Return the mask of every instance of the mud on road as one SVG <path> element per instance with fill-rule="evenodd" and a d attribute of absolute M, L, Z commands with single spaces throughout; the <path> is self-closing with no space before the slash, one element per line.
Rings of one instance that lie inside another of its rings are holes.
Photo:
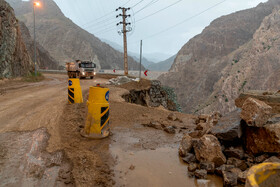
<path fill-rule="evenodd" d="M 0 89 L 3 93 L 0 97 L 0 138 L 1 142 L 0 149 L 0 181 L 6 181 L 6 186 L 14 186 L 22 181 L 26 181 L 32 186 L 44 185 L 48 181 L 49 186 L 141 186 L 195 186 L 221 186 L 221 180 L 213 178 L 208 182 L 187 178 L 187 167 L 179 158 L 177 152 L 182 133 L 170 134 L 160 130 L 144 127 L 143 124 L 153 121 L 163 121 L 171 125 L 183 127 L 181 131 L 187 132 L 193 128 L 193 116 L 179 113 L 175 114 L 183 121 L 179 122 L 168 121 L 167 117 L 171 112 L 161 108 L 150 108 L 125 102 L 121 95 L 128 93 L 128 89 L 110 86 L 110 124 L 112 135 L 108 138 L 101 140 L 89 140 L 80 136 L 80 131 L 84 126 L 87 113 L 86 103 L 70 105 L 67 100 L 67 79 L 66 75 L 45 74 L 46 79 L 38 83 L 27 83 L 19 81 L 4 84 L 0 84 Z M 107 79 L 101 78 L 97 78 L 93 80 L 87 79 L 81 80 L 84 101 L 87 100 L 89 87 L 100 83 L 104 85 Z M 10 167 L 21 168 L 20 170 L 8 171 Z M 30 157 L 36 163 L 30 168 Z M 35 145 L 36 151 L 32 151 Z"/>

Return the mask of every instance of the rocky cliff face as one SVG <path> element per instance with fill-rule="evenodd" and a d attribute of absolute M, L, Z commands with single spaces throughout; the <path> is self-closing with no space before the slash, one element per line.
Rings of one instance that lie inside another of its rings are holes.
<path fill-rule="evenodd" d="M 36 45 L 36 52 L 37 58 L 36 58 L 39 68 L 44 69 L 57 69 L 58 67 L 58 63 L 54 58 L 50 56 L 49 52 L 47 51 L 37 42 Z M 31 58 L 34 60 L 34 40 L 32 39 L 28 29 L 23 22 L 19 22 L 20 26 L 21 34 L 27 49 Z"/>
<path fill-rule="evenodd" d="M 22 38 L 19 25 L 13 10 L 4 0 L 0 0 L 0 78 L 6 78 L 20 76 L 24 75 L 31 71 L 33 67 L 33 65 Z"/>
<path fill-rule="evenodd" d="M 51 56 L 55 58 L 59 63 L 59 64 L 64 66 L 65 62 L 77 59 L 82 59 L 87 60 L 94 59 L 98 66 L 104 69 L 123 69 L 123 54 L 115 50 L 107 44 L 101 42 L 98 38 L 77 26 L 69 19 L 65 17 L 53 0 L 41 0 L 42 4 L 42 8 L 37 8 L 36 17 L 36 26 L 38 42 L 47 50 L 48 50 Z M 26 24 L 29 30 L 33 30 L 32 2 L 26 2 L 19 0 L 7 0 L 15 10 L 17 17 Z M 129 69 L 137 69 L 139 68 L 136 61 L 129 57 L 128 61 L 129 65 Z M 30 32 L 31 36 L 34 33 Z"/>
<path fill-rule="evenodd" d="M 234 110 L 234 100 L 243 90 L 250 89 L 276 89 L 279 84 L 279 70 L 280 66 L 279 57 L 279 40 L 280 36 L 279 31 L 278 9 L 274 10 L 280 4 L 280 0 L 270 0 L 269 2 L 259 5 L 255 8 L 237 12 L 214 20 L 201 34 L 196 36 L 187 43 L 179 52 L 172 67 L 168 73 L 159 78 L 165 84 L 174 87 L 177 94 L 179 102 L 184 112 L 212 112 L 214 109 L 224 113 Z"/>

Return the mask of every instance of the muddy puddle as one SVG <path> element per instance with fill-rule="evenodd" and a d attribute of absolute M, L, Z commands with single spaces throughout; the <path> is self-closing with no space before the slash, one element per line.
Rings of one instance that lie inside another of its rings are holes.
<path fill-rule="evenodd" d="M 110 146 L 110 150 L 116 161 L 116 164 L 114 170 L 114 178 L 116 186 L 143 187 L 141 186 L 163 187 L 178 186 L 211 187 L 218 187 L 223 186 L 221 178 L 214 176 L 208 176 L 208 180 L 198 180 L 188 177 L 187 165 L 181 161 L 178 155 L 178 148 L 180 137 L 180 135 L 169 135 L 164 132 L 155 130 L 146 130 L 136 125 L 137 128 L 133 129 L 133 130 L 118 128 L 113 129 L 114 137 L 113 142 Z"/>

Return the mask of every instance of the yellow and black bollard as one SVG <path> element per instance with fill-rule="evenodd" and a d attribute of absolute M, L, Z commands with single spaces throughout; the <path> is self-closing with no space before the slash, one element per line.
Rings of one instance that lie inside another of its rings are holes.
<path fill-rule="evenodd" d="M 71 79 L 69 79 L 68 84 L 68 99 L 69 103 L 83 103 L 83 100 L 81 88 L 79 79 L 75 78 Z"/>
<path fill-rule="evenodd" d="M 103 88 L 98 85 L 94 87 L 90 87 L 89 92 L 89 97 L 87 102 L 88 110 L 88 114 L 86 122 L 85 127 L 81 132 L 81 135 L 88 138 L 99 139 L 107 137 L 109 134 L 109 121 L 110 117 L 109 114 L 109 105 L 108 101 L 109 99 L 109 89 L 107 88 Z"/>

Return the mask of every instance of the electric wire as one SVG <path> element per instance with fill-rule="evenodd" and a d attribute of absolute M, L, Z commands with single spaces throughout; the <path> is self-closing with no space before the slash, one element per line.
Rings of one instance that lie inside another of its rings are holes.
<path fill-rule="evenodd" d="M 182 21 L 171 26 L 161 31 L 146 37 L 141 40 L 145 40 L 156 36 L 161 34 L 174 28 L 194 18 L 214 8 L 223 3 L 227 1 L 228 0 L 224 0 L 220 2 L 200 12 L 192 16 L 187 18 Z M 135 41 L 129 44 L 135 43 L 137 43 L 140 41 Z"/>
<path fill-rule="evenodd" d="M 179 0 L 175 2 L 159 10 L 144 17 L 138 20 L 135 21 L 138 22 L 143 20 L 160 12 L 167 9 L 172 6 L 173 6 L 182 1 L 184 0 Z"/>
<path fill-rule="evenodd" d="M 135 15 L 142 11 L 143 10 L 147 8 L 155 3 L 159 1 L 160 0 L 153 0 L 146 5 L 137 11 L 136 10 Z"/>

